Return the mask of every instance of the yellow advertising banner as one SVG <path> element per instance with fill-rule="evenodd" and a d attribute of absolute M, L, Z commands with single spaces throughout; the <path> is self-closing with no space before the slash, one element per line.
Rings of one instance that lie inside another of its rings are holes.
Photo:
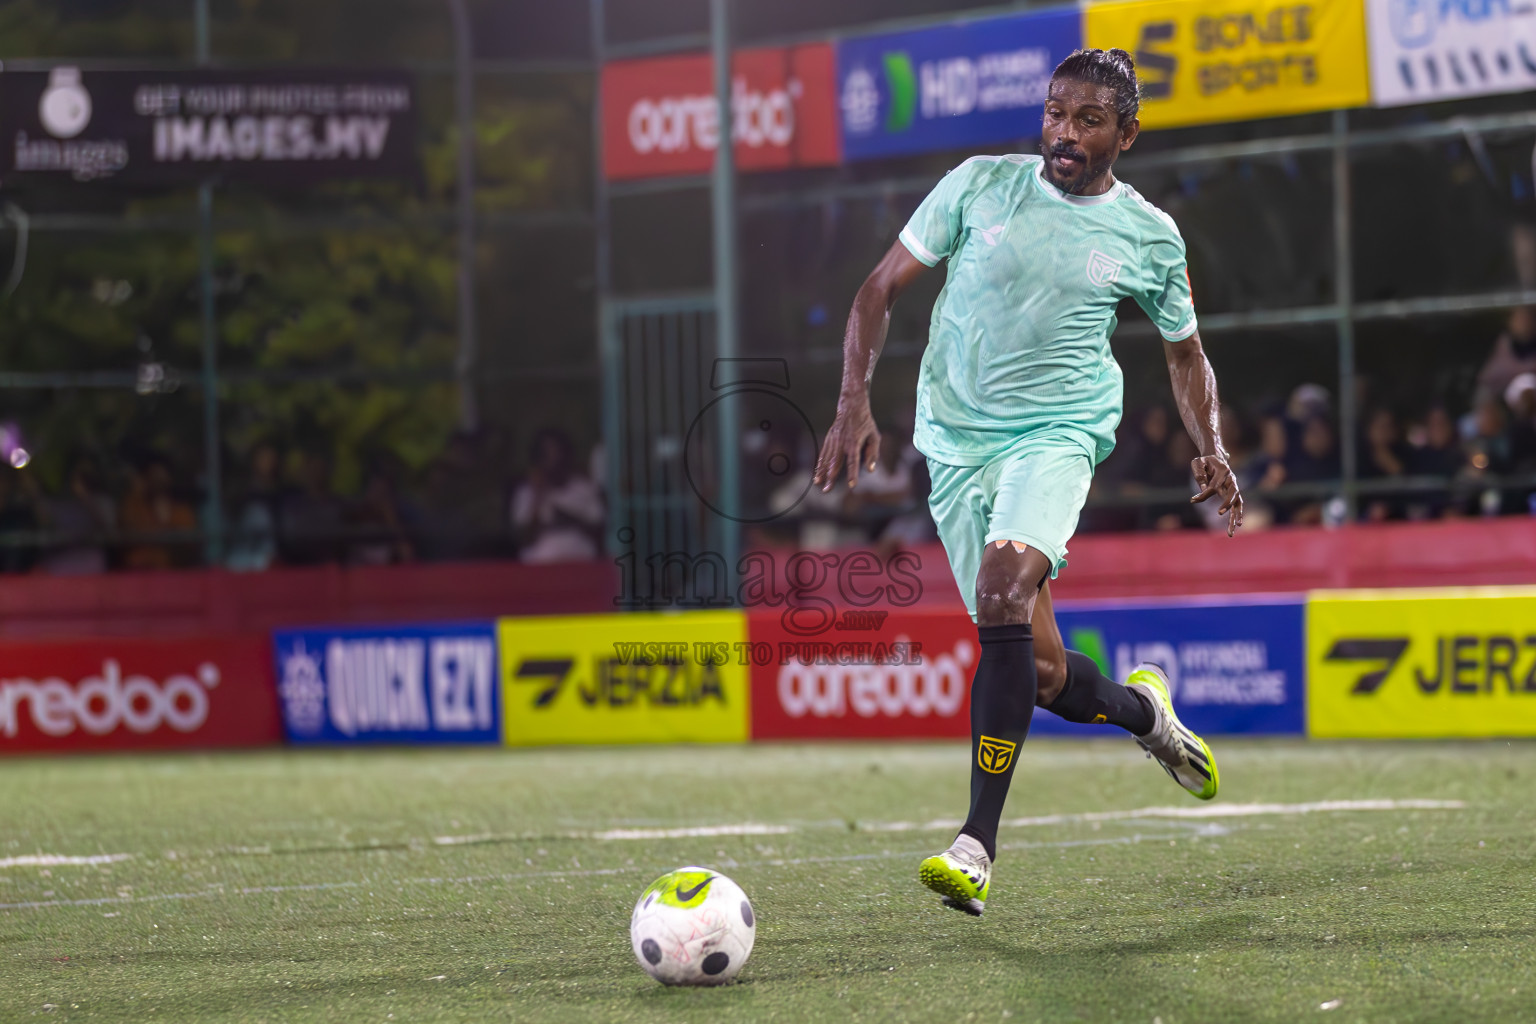
<path fill-rule="evenodd" d="M 1308 734 L 1315 737 L 1483 737 L 1536 735 L 1536 588 L 1461 588 L 1457 589 L 1316 592 L 1309 597 L 1307 609 Z"/>
<path fill-rule="evenodd" d="M 746 616 L 737 610 L 680 613 L 641 613 L 499 620 L 497 629 L 503 704 L 503 735 L 508 745 L 667 742 L 740 742 L 749 736 L 749 660 L 743 656 L 747 633 Z"/>
<path fill-rule="evenodd" d="M 1087 47 L 1122 48 L 1133 54 L 1144 97 L 1140 118 L 1144 127 L 1158 128 L 1267 117 L 1365 105 L 1370 100 L 1364 5 L 1360 0 L 1305 0 L 1301 2 L 1263 2 L 1259 0 L 1130 0 L 1088 5 L 1084 16 Z"/>

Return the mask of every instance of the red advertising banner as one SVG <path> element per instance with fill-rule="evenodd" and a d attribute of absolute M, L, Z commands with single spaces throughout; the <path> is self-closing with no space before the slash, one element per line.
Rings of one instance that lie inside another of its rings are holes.
<path fill-rule="evenodd" d="M 610 180 L 705 173 L 711 169 L 719 134 L 711 57 L 705 54 L 610 62 L 603 67 L 601 87 L 605 176 Z M 840 150 L 835 98 L 835 57 L 831 44 L 819 43 L 783 48 L 741 50 L 734 55 L 732 115 L 737 165 L 743 172 L 834 165 L 840 160 Z"/>
<path fill-rule="evenodd" d="M 62 752 L 264 745 L 281 742 L 282 733 L 267 638 L 259 635 L 186 639 L 93 639 L 64 642 L 0 643 L 0 754 L 37 751 Z"/>
<path fill-rule="evenodd" d="M 843 611 L 830 628 L 816 635 L 799 635 L 786 628 L 785 616 L 778 610 L 753 611 L 748 618 L 752 666 L 752 735 L 754 739 L 953 738 L 969 736 L 969 689 L 979 653 L 974 625 L 964 611 L 883 611 L 868 609 Z"/>

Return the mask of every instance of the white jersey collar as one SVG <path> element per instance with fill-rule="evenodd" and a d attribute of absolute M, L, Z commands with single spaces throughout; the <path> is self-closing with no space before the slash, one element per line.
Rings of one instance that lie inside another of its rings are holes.
<path fill-rule="evenodd" d="M 1037 165 L 1035 176 L 1043 192 L 1058 201 L 1077 206 L 1094 206 L 1114 201 L 1124 190 L 1124 183 L 1118 179 L 1104 194 L 1089 196 L 1074 195 L 1063 192 L 1045 177 L 1045 162 L 1042 158 Z"/>

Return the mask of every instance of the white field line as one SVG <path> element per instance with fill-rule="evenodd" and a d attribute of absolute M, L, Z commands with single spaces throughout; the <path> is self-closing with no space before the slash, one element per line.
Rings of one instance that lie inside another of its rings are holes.
<path fill-rule="evenodd" d="M 381 883 L 349 881 L 233 888 L 215 886 L 203 891 L 137 896 L 121 896 L 68 900 L 44 900 L 0 904 L 0 911 L 150 903 L 228 897 L 337 890 L 374 889 L 392 886 L 398 890 L 408 886 L 477 885 L 487 883 L 513 883 L 542 878 L 585 878 L 635 874 L 649 876 L 659 869 L 654 865 L 598 869 L 549 870 L 462 877 L 422 877 Z M 916 850 L 888 850 L 872 853 L 768 859 L 753 861 L 721 861 L 722 866 L 731 869 L 789 867 L 811 864 L 857 862 L 922 856 L 933 851 L 926 849 Z M 1188 838 L 1183 834 L 1140 834 L 1110 838 L 1041 842 L 1006 843 L 998 845 L 1000 850 L 1015 850 L 1123 845 Z"/>
<path fill-rule="evenodd" d="M 1158 806 L 1120 811 L 1061 814 L 1011 819 L 1001 822 L 1001 827 L 1019 828 L 1081 823 L 1130 821 L 1145 819 L 1204 820 L 1217 818 L 1305 814 L 1331 812 L 1464 809 L 1464 801 L 1423 799 L 1366 799 L 1287 804 L 1272 803 L 1210 804 L 1195 806 Z M 781 835 L 804 831 L 810 828 L 848 829 L 845 822 L 826 822 L 815 826 L 749 823 L 678 827 L 620 828 L 596 831 L 572 831 L 556 834 L 486 833 L 433 837 L 432 844 L 443 846 L 544 839 L 563 839 L 587 841 L 647 841 L 682 838 Z M 925 822 L 854 822 L 855 830 L 874 833 L 954 830 L 964 824 L 962 819 L 936 819 Z"/>
<path fill-rule="evenodd" d="M 1149 820 L 1189 820 L 1356 811 L 1449 810 L 1465 808 L 1464 801 L 1420 799 L 1367 799 L 1288 804 L 1221 804 L 1192 807 L 1151 807 L 1125 811 L 1054 815 L 1006 820 L 1001 827 L 1030 827 L 1089 822 Z M 370 886 L 367 882 L 345 881 L 230 889 L 219 886 L 202 892 L 140 896 L 0 903 L 0 910 L 119 904 L 361 888 Z M 563 838 L 612 840 L 702 837 L 732 835 L 779 835 L 802 831 L 797 826 L 749 824 L 663 829 L 629 829 L 566 833 Z M 392 883 L 397 887 L 411 885 L 475 884 L 555 877 L 566 878 L 606 876 L 645 872 L 651 868 L 626 867 L 609 869 L 552 870 L 457 878 L 416 878 Z M 723 863 L 725 867 L 774 867 L 919 856 L 926 851 L 884 851 L 875 853 Z M 1135 835 L 1112 838 L 1000 844 L 1002 849 L 1059 848 L 1126 844 L 1188 837 L 1183 835 Z M 944 831 L 960 826 L 959 820 L 938 819 L 928 822 L 859 823 L 858 829 L 871 832 Z M 48 863 L 108 863 L 131 858 L 131 853 L 68 858 L 41 855 L 0 860 L 0 865 L 43 864 L 38 858 L 52 858 Z M 493 841 L 520 837 L 488 834 L 434 839 L 439 845 Z"/>
<path fill-rule="evenodd" d="M 744 824 L 670 828 L 642 828 L 614 829 L 590 834 L 584 837 L 598 841 L 641 840 L 724 836 L 759 836 L 788 834 L 799 830 L 793 826 L 745 823 Z"/>
<path fill-rule="evenodd" d="M 623 828 L 598 831 L 584 831 L 560 833 L 552 837 L 541 834 L 485 833 L 456 836 L 439 836 L 431 838 L 432 843 L 439 846 L 462 845 L 528 839 L 550 838 L 602 841 L 645 840 L 731 836 L 763 836 L 788 834 L 799 831 L 797 826 L 754 823 L 658 828 Z"/>
<path fill-rule="evenodd" d="M 85 866 L 115 863 L 130 859 L 135 855 L 127 853 L 80 856 L 71 856 L 48 854 L 25 855 L 7 858 L 0 858 L 0 868 L 22 867 Z"/>
<path fill-rule="evenodd" d="M 1368 799 L 1364 800 L 1340 800 L 1290 804 L 1266 803 L 1232 804 L 1208 804 L 1197 806 L 1163 806 L 1121 811 L 1050 815 L 1003 820 L 1000 827 L 1031 827 L 1090 822 L 1108 822 L 1147 819 L 1198 820 L 1235 817 L 1290 815 L 1330 812 L 1463 809 L 1466 803 L 1458 800 L 1406 799 Z M 859 823 L 859 829 L 874 832 L 936 831 L 959 828 L 964 822 L 960 819 L 935 819 L 928 822 Z"/>

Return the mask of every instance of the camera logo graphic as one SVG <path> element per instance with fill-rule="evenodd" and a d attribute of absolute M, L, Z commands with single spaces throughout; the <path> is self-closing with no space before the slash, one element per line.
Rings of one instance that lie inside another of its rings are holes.
<path fill-rule="evenodd" d="M 809 494 L 818 439 L 807 415 L 789 397 L 790 385 L 787 361 L 781 358 L 716 358 L 712 368 L 710 386 L 717 396 L 703 407 L 689 427 L 684 448 L 684 469 L 690 488 L 711 511 L 727 519 L 749 525 L 766 523 L 791 513 Z M 736 495 L 721 495 L 713 484 L 718 480 L 722 428 L 734 432 L 737 454 L 741 461 L 741 484 Z M 734 407 L 734 424 L 721 424 L 721 406 Z"/>
<path fill-rule="evenodd" d="M 48 84 L 40 99 L 38 113 L 43 127 L 56 138 L 69 139 L 79 135 L 90 123 L 93 108 L 90 95 L 81 82 L 81 73 L 78 67 L 55 67 L 50 72 Z"/>

